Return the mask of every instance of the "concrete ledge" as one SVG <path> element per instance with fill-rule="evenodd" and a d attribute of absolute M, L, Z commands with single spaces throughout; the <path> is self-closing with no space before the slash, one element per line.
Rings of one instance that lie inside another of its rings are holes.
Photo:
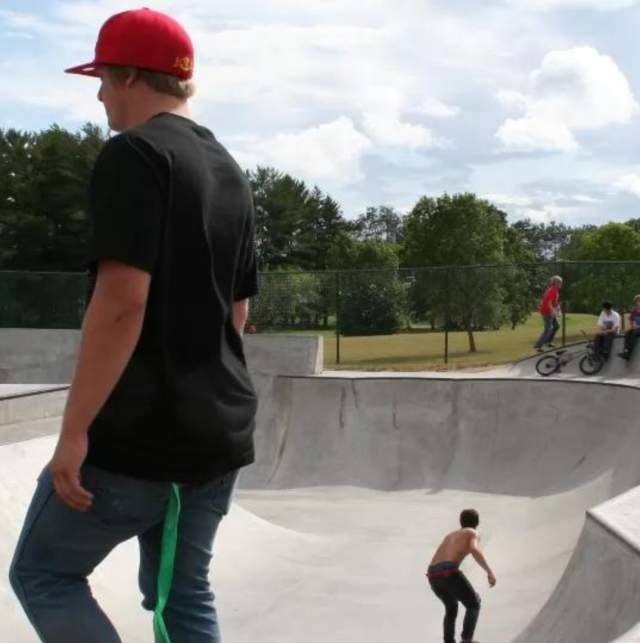
<path fill-rule="evenodd" d="M 321 373 L 323 366 L 323 337 L 318 336 L 263 334 L 265 335 L 249 335 L 245 337 L 245 351 L 250 372 L 262 375 L 312 375 Z"/>
<path fill-rule="evenodd" d="M 11 425 L 44 419 L 58 417 L 62 415 L 67 396 L 67 388 L 45 392 L 36 392 L 26 395 L 22 395 L 0 398 L 0 434 L 4 425 Z"/>
<path fill-rule="evenodd" d="M 22 329 L 0 329 L 0 383 L 39 384 L 65 384 L 71 380 L 80 336 L 78 330 Z"/>
<path fill-rule="evenodd" d="M 640 593 L 640 487 L 636 487 L 586 512 L 586 522 L 571 560 L 562 578 L 545 606 L 515 643 L 563 643 L 567 641 L 590 641 L 601 643 L 631 643 L 640 641 L 640 616 L 635 599 Z"/>
<path fill-rule="evenodd" d="M 590 518 L 597 522 L 604 528 L 634 551 L 640 562 L 640 487 L 636 487 L 592 509 L 588 513 Z"/>
<path fill-rule="evenodd" d="M 71 380 L 81 333 L 76 330 L 22 329 L 0 329 L 0 384 L 67 384 Z M 251 372 L 262 375 L 309 375 L 321 373 L 323 364 L 323 338 L 318 336 L 284 335 L 247 335 L 244 341 L 246 357 Z"/>

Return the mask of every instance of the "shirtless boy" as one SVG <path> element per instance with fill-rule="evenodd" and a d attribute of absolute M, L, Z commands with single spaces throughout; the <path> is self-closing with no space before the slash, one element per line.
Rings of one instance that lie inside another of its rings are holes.
<path fill-rule="evenodd" d="M 458 601 L 466 607 L 461 643 L 473 643 L 473 636 L 479 615 L 481 600 L 464 574 L 459 567 L 468 554 L 471 554 L 478 564 L 487 572 L 489 585 L 493 587 L 496 583 L 496 578 L 479 547 L 479 536 L 476 530 L 479 523 L 479 515 L 475 509 L 465 509 L 460 516 L 461 529 L 447 535 L 438 548 L 431 562 L 427 574 L 431 588 L 438 598 L 444 603 L 446 611 L 444 622 L 444 643 L 456 643 L 455 634 L 455 624 L 458 611 Z"/>

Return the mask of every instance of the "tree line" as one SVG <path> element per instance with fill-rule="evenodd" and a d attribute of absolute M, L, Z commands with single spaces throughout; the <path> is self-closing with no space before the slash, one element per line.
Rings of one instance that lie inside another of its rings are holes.
<path fill-rule="evenodd" d="M 263 283 L 263 295 L 256 302 L 254 319 L 264 326 L 326 327 L 339 322 L 344 333 L 392 332 L 412 323 L 425 323 L 436 329 L 446 325 L 469 332 L 470 349 L 474 349 L 473 330 L 498 327 L 507 323 L 514 327 L 529 316 L 548 276 L 546 266 L 555 261 L 640 260 L 640 219 L 600 226 L 569 226 L 558 222 L 542 223 L 527 219 L 510 223 L 506 214 L 495 205 L 471 193 L 421 196 L 409 212 L 402 213 L 386 205 L 371 206 L 358 213 L 345 213 L 338 202 L 318 187 L 269 166 L 247 171 L 253 189 L 256 212 L 256 250 Z M 55 125 L 37 133 L 0 128 L 0 271 L 83 271 L 89 227 L 86 196 L 93 164 L 107 134 L 94 124 L 87 124 L 75 133 Z M 572 308 L 590 311 L 604 295 L 622 304 L 640 289 L 636 266 L 613 265 L 590 270 L 567 264 Z M 328 271 L 362 271 L 341 275 L 339 284 Z M 462 266 L 501 266 L 471 269 Z"/>

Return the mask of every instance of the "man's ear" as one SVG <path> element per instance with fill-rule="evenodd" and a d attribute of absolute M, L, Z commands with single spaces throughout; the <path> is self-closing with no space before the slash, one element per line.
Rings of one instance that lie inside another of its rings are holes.
<path fill-rule="evenodd" d="M 137 70 L 136 69 L 132 69 L 129 75 L 126 79 L 124 83 L 128 90 L 129 89 L 136 83 L 139 78 L 139 75 Z"/>

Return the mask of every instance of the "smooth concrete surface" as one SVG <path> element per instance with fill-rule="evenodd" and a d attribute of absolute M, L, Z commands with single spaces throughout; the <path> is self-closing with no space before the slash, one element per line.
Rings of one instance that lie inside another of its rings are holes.
<path fill-rule="evenodd" d="M 490 591 L 483 573 L 470 561 L 464 567 L 484 599 L 477 639 L 486 643 L 631 643 L 638 632 L 640 512 L 639 415 L 640 391 L 631 380 L 623 382 L 515 376 L 500 369 L 495 373 L 424 376 L 337 374 L 279 377 L 273 371 L 255 375 L 261 397 L 257 430 L 258 461 L 244 472 L 234 508 L 221 529 L 212 571 L 225 638 L 230 643 L 326 643 L 379 643 L 441 640 L 442 607 L 427 588 L 423 572 L 442 535 L 456 526 L 458 511 L 467 506 L 479 508 L 484 549 L 498 576 L 498 585 Z M 55 439 L 47 437 L 0 445 L 0 568 L 6 568 L 38 471 L 50 456 Z M 150 617 L 140 609 L 136 581 L 137 550 L 134 541 L 123 544 L 98 569 L 93 580 L 94 591 L 128 643 L 151 641 Z M 35 643 L 36 639 L 5 584 L 0 583 L 0 641 Z"/>
<path fill-rule="evenodd" d="M 42 393 L 50 391 L 54 391 L 66 388 L 66 385 L 46 385 L 24 384 L 0 384 L 0 400 L 10 398 L 30 396 L 36 393 Z"/>
<path fill-rule="evenodd" d="M 69 382 L 72 375 L 79 342 L 79 330 L 23 329 L 0 328 L 0 384 L 65 384 Z"/>
<path fill-rule="evenodd" d="M 0 328 L 0 384 L 68 384 L 72 376 L 81 333 L 76 330 L 19 329 Z M 259 375 L 304 375 L 321 373 L 323 361 L 323 337 L 307 335 L 258 335 L 245 335 L 244 342 L 246 358 L 253 373 Z"/>
<path fill-rule="evenodd" d="M 63 411 L 67 396 L 67 387 L 38 387 L 31 385 L 0 385 L 0 445 L 50 434 L 57 431 L 59 427 L 59 419 Z"/>
<path fill-rule="evenodd" d="M 245 351 L 248 365 L 253 375 L 309 375 L 321 373 L 323 368 L 324 350 L 323 336 L 298 335 L 257 334 L 244 336 Z"/>

